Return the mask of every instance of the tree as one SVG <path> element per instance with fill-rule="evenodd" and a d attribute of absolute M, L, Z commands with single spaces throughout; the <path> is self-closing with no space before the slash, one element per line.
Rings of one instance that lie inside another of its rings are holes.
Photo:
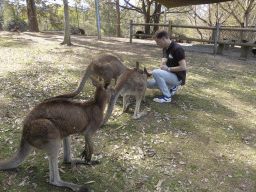
<path fill-rule="evenodd" d="M 121 37 L 120 21 L 120 11 L 119 4 L 119 0 L 116 0 L 116 4 L 117 16 L 117 37 Z"/>
<path fill-rule="evenodd" d="M 126 6 L 121 6 L 126 9 L 134 10 L 144 15 L 144 19 L 145 23 L 150 23 L 150 19 L 151 17 L 150 13 L 151 9 L 151 5 L 152 5 L 154 1 L 152 0 L 142 0 L 140 1 L 141 5 L 136 6 L 130 3 L 130 0 L 124 0 L 124 1 L 126 4 Z M 145 28 L 145 32 L 146 34 L 150 34 L 150 26 L 146 25 Z"/>
<path fill-rule="evenodd" d="M 231 3 L 229 2 L 226 2 L 222 4 L 220 4 L 221 8 L 227 12 L 232 16 L 233 16 L 238 24 L 242 27 L 247 27 L 251 24 L 249 19 L 252 11 L 256 6 L 255 0 L 237 0 Z"/>
<path fill-rule="evenodd" d="M 231 26 L 235 26 L 239 25 L 241 27 L 246 27 L 254 25 L 253 22 L 253 17 L 251 13 L 255 10 L 256 4 L 255 5 L 255 0 L 234 0 L 236 1 L 229 2 L 225 2 L 216 4 L 200 5 L 196 5 L 192 6 L 192 14 L 187 14 L 188 17 L 193 25 L 201 25 L 216 26 L 217 24 L 218 23 L 222 25 Z M 200 31 L 202 30 L 197 30 L 201 37 L 202 39 L 204 35 L 208 35 L 209 34 L 204 34 Z M 215 36 L 216 30 L 213 30 L 213 32 L 210 37 L 212 40 Z M 242 32 L 241 35 L 243 34 Z"/>
<path fill-rule="evenodd" d="M 123 7 L 125 9 L 133 10 L 143 14 L 145 23 L 159 23 L 160 21 L 160 16 L 165 13 L 163 12 L 161 8 L 162 8 L 160 3 L 154 3 L 154 1 L 152 0 L 141 0 L 137 6 L 130 3 L 130 0 L 124 0 L 125 4 L 125 6 L 120 6 Z M 186 13 L 190 11 L 190 7 L 179 7 L 175 8 L 171 8 L 167 13 Z M 145 28 L 145 32 L 146 34 L 150 34 L 150 26 L 146 25 Z M 155 27 L 153 32 L 159 28 Z M 151 14 L 152 8 L 153 10 L 154 9 L 153 14 Z M 152 6 L 153 5 L 155 5 L 154 8 Z"/>
<path fill-rule="evenodd" d="M 37 16 L 36 11 L 35 1 L 33 0 L 26 0 L 27 4 L 27 11 L 28 17 L 29 31 L 32 32 L 39 32 L 37 20 Z"/>
<path fill-rule="evenodd" d="M 70 27 L 69 12 L 68 0 L 63 0 L 64 10 L 64 41 L 60 44 L 64 44 L 62 45 L 66 44 L 70 46 L 71 44 L 72 46 L 71 42 L 70 33 Z"/>
<path fill-rule="evenodd" d="M 79 18 L 78 5 L 79 4 L 81 3 L 81 0 L 75 0 L 75 6 L 76 14 L 77 26 L 79 29 Z"/>
<path fill-rule="evenodd" d="M 161 4 L 156 2 L 155 3 L 155 10 L 152 17 L 153 17 L 154 21 L 154 23 L 159 23 L 160 22 L 161 8 Z M 154 32 L 152 33 L 155 33 L 159 28 L 159 26 L 154 26 Z"/>

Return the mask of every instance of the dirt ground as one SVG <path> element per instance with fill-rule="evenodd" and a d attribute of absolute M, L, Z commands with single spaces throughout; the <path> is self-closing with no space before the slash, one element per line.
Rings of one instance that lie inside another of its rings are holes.
<path fill-rule="evenodd" d="M 159 57 L 159 50 L 160 48 L 156 45 L 154 40 L 146 39 L 132 39 L 132 51 L 131 49 L 130 38 L 106 37 L 102 37 L 100 42 L 97 36 L 92 36 L 72 35 L 71 40 L 74 46 L 82 46 L 87 44 L 83 39 L 92 43 L 93 44 L 98 46 L 98 50 L 94 50 L 94 52 L 101 51 L 114 53 L 118 55 L 122 55 L 125 53 L 131 52 L 138 53 L 137 50 L 139 45 L 145 45 L 147 49 L 152 50 L 156 49 Z M 49 32 L 43 33 L 32 33 L 26 32 L 22 33 L 18 33 L 1 32 L 1 36 L 3 37 L 18 36 L 15 38 L 19 39 L 19 36 L 23 36 L 22 38 L 26 39 L 26 37 L 28 41 L 38 41 L 38 43 L 42 43 L 42 41 L 48 41 L 46 40 L 53 41 L 51 40 L 62 42 L 63 40 L 63 33 L 53 33 Z M 240 58 L 241 52 L 241 46 L 235 46 L 233 47 L 229 46 L 229 48 L 224 50 L 223 55 L 218 55 L 214 56 L 232 60 L 232 62 L 236 62 L 245 61 L 248 63 L 256 63 L 256 56 L 255 58 L 251 52 L 247 58 Z M 207 53 L 213 56 L 214 45 L 210 44 L 199 44 L 198 42 L 194 42 L 190 44 L 186 43 L 179 43 L 184 47 L 185 51 L 193 54 Z M 103 42 L 111 42 L 111 44 L 105 43 Z M 120 44 L 122 45 L 120 51 Z M 118 45 L 118 50 L 116 45 L 114 44 Z M 140 50 L 143 51 L 145 48 Z M 137 54 L 140 55 L 142 54 Z"/>
<path fill-rule="evenodd" d="M 95 157 L 101 158 L 102 164 L 94 167 L 86 167 L 78 166 L 78 174 L 74 174 L 70 171 L 70 167 L 60 163 L 61 173 L 64 180 L 82 184 L 86 181 L 96 181 L 88 186 L 95 191 L 136 191 L 140 192 L 159 191 L 169 192 L 174 191 L 234 191 L 238 192 L 247 191 L 255 191 L 256 166 L 255 111 L 255 86 L 256 58 L 251 55 L 246 59 L 240 58 L 241 49 L 237 47 L 226 49 L 223 55 L 213 55 L 213 45 L 191 44 L 183 44 L 186 55 L 188 73 L 186 85 L 181 87 L 172 99 L 171 104 L 161 105 L 153 102 L 153 98 L 161 91 L 147 90 L 146 97 L 146 103 L 142 103 L 141 110 L 150 109 L 150 114 L 140 120 L 132 120 L 134 109 L 129 109 L 129 113 L 122 114 L 122 106 L 119 102 L 111 120 L 106 127 L 99 130 L 95 137 Z M 131 45 L 128 38 L 102 37 L 101 41 L 95 36 L 70 36 L 73 46 L 59 45 L 63 40 L 63 34 L 39 33 L 14 33 L 1 31 L 0 38 L 9 38 L 0 41 L 0 83 L 0 138 L 3 142 L 0 146 L 0 160 L 9 157 L 19 145 L 21 125 L 22 120 L 28 112 L 41 101 L 52 96 L 66 93 L 77 86 L 81 74 L 89 63 L 90 59 L 104 53 L 110 53 L 119 57 L 124 65 L 133 68 L 137 60 L 142 68 L 146 66 L 149 71 L 154 70 L 162 57 L 161 48 L 157 46 L 153 40 L 134 39 Z M 6 191 L 71 191 L 68 189 L 55 187 L 48 184 L 48 163 L 43 152 L 37 151 L 21 166 L 20 171 L 1 171 L 0 178 L 0 189 L 2 179 Z M 83 138 L 79 136 L 73 136 L 73 153 L 78 154 L 82 151 Z M 80 99 L 86 99 L 94 94 L 94 88 L 88 82 L 87 90 L 80 94 Z M 136 146 L 143 150 L 145 158 L 141 159 Z"/>

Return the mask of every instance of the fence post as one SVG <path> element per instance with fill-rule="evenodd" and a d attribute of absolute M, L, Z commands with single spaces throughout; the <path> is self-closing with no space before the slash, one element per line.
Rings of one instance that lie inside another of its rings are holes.
<path fill-rule="evenodd" d="M 100 22 L 99 9 L 98 4 L 98 0 L 95 0 L 96 14 L 97 27 L 98 35 L 98 39 L 101 40 L 101 33 Z"/>
<path fill-rule="evenodd" d="M 216 55 L 217 51 L 217 47 L 219 38 L 220 24 L 218 23 L 216 27 L 217 29 L 215 38 L 214 49 L 214 57 Z"/>
<path fill-rule="evenodd" d="M 172 22 L 170 21 L 169 20 L 168 33 L 170 39 L 172 36 L 172 25 L 171 27 Z"/>
<path fill-rule="evenodd" d="M 134 21 L 130 20 L 130 43 L 132 43 L 132 37 L 133 25 L 132 26 L 133 22 Z"/>

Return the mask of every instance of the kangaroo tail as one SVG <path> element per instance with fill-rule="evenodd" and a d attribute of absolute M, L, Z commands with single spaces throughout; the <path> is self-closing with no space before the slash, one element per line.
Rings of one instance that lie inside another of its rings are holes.
<path fill-rule="evenodd" d="M 112 112 L 117 100 L 119 95 L 121 91 L 121 89 L 118 90 L 120 91 L 118 91 L 112 96 L 110 101 L 108 107 L 106 114 L 102 122 L 101 126 L 102 126 L 107 122 L 110 117 Z"/>
<path fill-rule="evenodd" d="M 83 88 L 87 80 L 92 73 L 93 72 L 90 65 L 89 65 L 85 71 L 84 75 L 82 77 L 79 85 L 75 91 L 71 93 L 67 94 L 59 95 L 45 100 L 45 101 L 50 99 L 59 98 L 72 98 L 79 94 Z"/>
<path fill-rule="evenodd" d="M 16 154 L 8 160 L 2 161 L 0 163 L 0 170 L 12 169 L 17 167 L 23 163 L 26 160 L 30 153 L 33 148 L 29 143 L 22 138 L 20 146 Z"/>

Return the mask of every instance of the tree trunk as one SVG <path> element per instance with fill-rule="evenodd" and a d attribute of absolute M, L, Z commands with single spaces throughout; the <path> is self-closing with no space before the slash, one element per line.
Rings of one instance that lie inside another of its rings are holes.
<path fill-rule="evenodd" d="M 245 27 L 248 27 L 249 25 L 249 18 L 253 8 L 255 6 L 254 1 L 256 0 L 249 0 L 247 3 L 247 9 L 246 9 L 244 14 L 245 20 L 244 18 L 245 23 Z"/>
<path fill-rule="evenodd" d="M 159 24 L 160 20 L 161 6 L 161 4 L 156 2 L 155 3 L 154 21 L 154 24 Z M 159 28 L 159 26 L 154 26 L 153 33 L 154 35 L 155 33 Z"/>
<path fill-rule="evenodd" d="M 151 5 L 149 1 L 150 0 L 146 0 L 147 4 L 146 4 L 144 0 L 142 0 L 142 8 L 144 16 L 145 23 L 150 23 L 150 5 Z M 150 26 L 145 25 L 145 34 L 150 34 Z"/>
<path fill-rule="evenodd" d="M 36 11 L 35 1 L 33 0 L 26 0 L 27 4 L 27 11 L 28 19 L 29 31 L 32 32 L 39 32 L 37 20 L 37 16 Z"/>
<path fill-rule="evenodd" d="M 77 23 L 79 29 L 79 15 L 78 10 L 77 3 L 75 3 L 76 11 L 77 19 Z"/>
<path fill-rule="evenodd" d="M 64 8 L 64 41 L 60 44 L 65 45 L 63 44 L 72 45 L 71 43 L 70 32 L 70 26 L 69 13 L 68 0 L 63 0 Z"/>
<path fill-rule="evenodd" d="M 117 16 L 117 37 L 121 37 L 120 21 L 120 11 L 119 4 L 119 0 L 116 0 L 116 4 Z"/>
<path fill-rule="evenodd" d="M 145 28 L 145 34 L 150 34 L 150 26 L 146 25 Z M 145 16 L 145 23 L 150 23 L 150 17 L 147 13 Z"/>

